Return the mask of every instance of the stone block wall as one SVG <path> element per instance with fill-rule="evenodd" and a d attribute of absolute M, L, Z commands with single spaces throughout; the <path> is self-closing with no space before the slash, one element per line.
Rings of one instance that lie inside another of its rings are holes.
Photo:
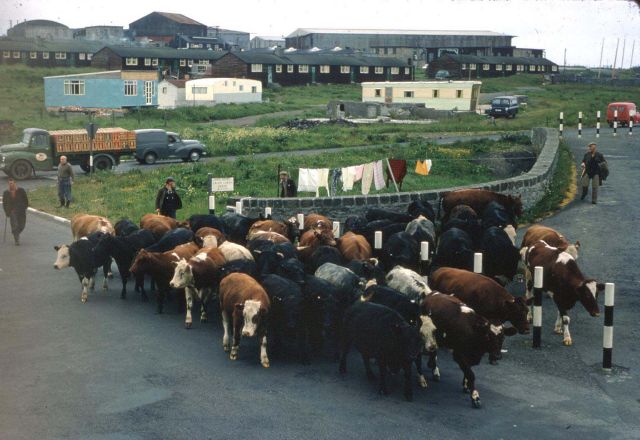
<path fill-rule="evenodd" d="M 346 196 L 313 198 L 309 197 L 299 198 L 230 198 L 227 204 L 234 207 L 237 201 L 241 201 L 243 214 L 254 217 L 264 212 L 266 207 L 271 207 L 273 218 L 284 218 L 299 213 L 320 213 L 329 217 L 333 220 L 342 221 L 348 216 L 364 214 L 371 206 L 404 213 L 409 203 L 416 200 L 428 201 L 436 210 L 441 194 L 448 191 L 471 188 L 485 189 L 506 194 L 521 195 L 525 209 L 532 207 L 544 196 L 556 167 L 559 148 L 559 137 L 557 129 L 535 128 L 531 131 L 532 142 L 538 155 L 537 161 L 529 171 L 519 176 L 473 185 L 425 191 Z"/>

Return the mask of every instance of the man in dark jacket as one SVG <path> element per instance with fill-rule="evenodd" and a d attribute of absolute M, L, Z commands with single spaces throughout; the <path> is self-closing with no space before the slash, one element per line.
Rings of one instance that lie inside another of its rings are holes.
<path fill-rule="evenodd" d="M 159 190 L 156 199 L 155 205 L 157 213 L 166 216 L 173 218 L 176 218 L 176 210 L 182 208 L 182 203 L 180 198 L 175 189 L 176 185 L 173 177 L 168 177 L 165 182 L 165 186 Z"/>
<path fill-rule="evenodd" d="M 287 171 L 281 171 L 279 174 L 280 181 L 279 182 L 279 197 L 297 197 L 297 190 L 296 185 L 293 179 L 289 178 L 289 175 Z"/>
<path fill-rule="evenodd" d="M 9 189 L 3 192 L 3 208 L 6 216 L 10 221 L 12 233 L 15 241 L 15 245 L 20 245 L 19 236 L 24 229 L 26 222 L 26 213 L 28 205 L 28 199 L 24 189 L 17 187 L 15 180 L 9 177 L 8 181 L 9 185 Z"/>
<path fill-rule="evenodd" d="M 601 153 L 596 151 L 596 143 L 590 143 L 588 146 L 588 150 L 584 156 L 581 165 L 582 172 L 581 177 L 582 193 L 581 200 L 585 199 L 588 193 L 589 182 L 591 181 L 592 189 L 592 205 L 597 203 L 598 188 L 600 184 L 600 178 L 602 177 L 601 164 L 606 163 L 604 157 Z"/>

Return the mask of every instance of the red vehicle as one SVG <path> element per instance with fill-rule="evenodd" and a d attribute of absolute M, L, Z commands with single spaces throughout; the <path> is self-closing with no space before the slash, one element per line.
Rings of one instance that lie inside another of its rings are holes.
<path fill-rule="evenodd" d="M 607 113 L 607 121 L 610 127 L 613 127 L 614 119 L 614 113 L 617 109 L 617 116 L 618 126 L 620 127 L 629 125 L 631 120 L 635 126 L 640 125 L 640 115 L 637 111 L 636 104 L 629 102 L 616 102 L 608 104 Z"/>

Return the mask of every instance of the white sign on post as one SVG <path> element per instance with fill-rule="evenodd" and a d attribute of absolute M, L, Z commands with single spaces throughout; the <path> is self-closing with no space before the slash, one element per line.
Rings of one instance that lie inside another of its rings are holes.
<path fill-rule="evenodd" d="M 234 177 L 229 177 L 227 178 L 211 178 L 211 185 L 210 192 L 225 192 L 234 191 Z"/>

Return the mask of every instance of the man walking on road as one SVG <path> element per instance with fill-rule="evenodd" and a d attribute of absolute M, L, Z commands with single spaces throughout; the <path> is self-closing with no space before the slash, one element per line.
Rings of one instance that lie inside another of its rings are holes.
<path fill-rule="evenodd" d="M 176 210 L 182 208 L 182 202 L 176 190 L 176 184 L 173 177 L 168 177 L 165 182 L 165 186 L 158 191 L 155 204 L 157 213 L 166 216 L 176 219 Z"/>
<path fill-rule="evenodd" d="M 59 165 L 58 166 L 58 195 L 60 203 L 60 207 L 69 207 L 69 205 L 72 200 L 71 188 L 75 177 L 72 166 L 67 161 L 67 156 L 61 156 Z"/>
<path fill-rule="evenodd" d="M 602 153 L 596 151 L 596 143 L 591 142 L 588 146 L 588 150 L 585 154 L 582 161 L 581 166 L 582 171 L 581 176 L 582 193 L 581 200 L 585 199 L 588 193 L 589 182 L 591 181 L 592 189 L 592 204 L 597 204 L 598 189 L 602 175 L 601 167 L 603 163 L 607 164 Z"/>
<path fill-rule="evenodd" d="M 26 213 L 28 205 L 28 200 L 27 195 L 24 189 L 17 186 L 15 181 L 12 177 L 8 179 L 9 188 L 3 194 L 3 208 L 6 216 L 9 220 L 11 225 L 11 230 L 14 237 L 15 245 L 20 246 L 19 235 L 24 229 L 26 221 Z"/>

